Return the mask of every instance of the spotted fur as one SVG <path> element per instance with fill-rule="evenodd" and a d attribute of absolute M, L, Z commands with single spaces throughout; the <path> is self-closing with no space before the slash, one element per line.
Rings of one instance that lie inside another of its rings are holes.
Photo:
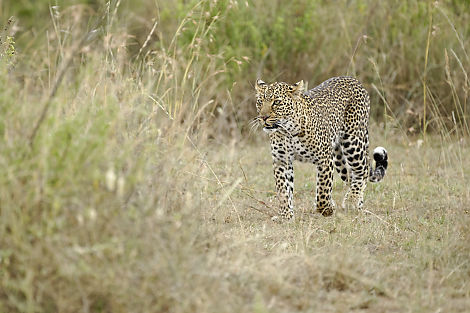
<path fill-rule="evenodd" d="M 258 115 L 255 119 L 269 135 L 271 147 L 276 188 L 280 204 L 279 216 L 290 220 L 294 217 L 293 204 L 294 174 L 292 162 L 295 160 L 314 163 L 317 167 L 316 209 L 326 217 L 333 213 L 334 205 L 331 195 L 334 169 L 338 172 L 342 180 L 349 186 L 343 202 L 343 208 L 351 202 L 358 209 L 363 208 L 363 196 L 367 181 L 377 182 L 383 179 L 388 165 L 387 151 L 381 147 L 376 148 L 373 154 L 376 165 L 374 170 L 370 164 L 368 131 L 370 104 L 369 95 L 359 81 L 351 77 L 335 77 L 304 93 L 303 80 L 293 85 L 282 82 L 268 84 L 260 80 L 256 81 L 256 104 Z"/>

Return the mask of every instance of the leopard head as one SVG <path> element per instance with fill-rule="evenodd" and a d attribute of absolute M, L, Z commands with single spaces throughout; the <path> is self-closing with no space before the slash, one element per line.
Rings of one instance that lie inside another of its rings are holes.
<path fill-rule="evenodd" d="M 282 82 L 276 82 L 269 84 L 261 80 L 257 80 L 255 85 L 256 91 L 256 105 L 258 116 L 254 119 L 257 123 L 263 126 L 263 130 L 269 133 L 276 131 L 280 129 L 288 130 L 290 123 L 292 125 L 295 108 L 295 104 L 299 99 L 303 92 L 303 80 L 293 85 Z"/>

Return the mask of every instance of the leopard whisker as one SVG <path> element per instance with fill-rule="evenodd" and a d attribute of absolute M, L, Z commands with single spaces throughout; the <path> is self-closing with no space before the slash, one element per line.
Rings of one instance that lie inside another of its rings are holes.
<path fill-rule="evenodd" d="M 258 128 L 260 124 L 260 121 L 258 117 L 253 118 L 249 123 L 250 127 L 250 134 L 255 132 Z"/>
<path fill-rule="evenodd" d="M 251 135 L 252 132 L 253 134 L 255 130 L 257 125 L 256 124 L 252 124 L 250 127 L 250 131 L 249 131 Z"/>
<path fill-rule="evenodd" d="M 253 117 L 255 118 L 251 119 L 249 123 L 252 124 L 259 123 L 261 119 L 259 118 L 261 117 L 256 116 L 258 117 Z"/>

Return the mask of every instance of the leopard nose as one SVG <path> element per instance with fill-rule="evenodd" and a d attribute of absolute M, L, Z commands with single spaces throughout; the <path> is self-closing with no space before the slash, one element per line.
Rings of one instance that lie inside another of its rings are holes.
<path fill-rule="evenodd" d="M 262 120 L 265 121 L 270 117 L 267 115 L 264 116 L 261 116 Z"/>

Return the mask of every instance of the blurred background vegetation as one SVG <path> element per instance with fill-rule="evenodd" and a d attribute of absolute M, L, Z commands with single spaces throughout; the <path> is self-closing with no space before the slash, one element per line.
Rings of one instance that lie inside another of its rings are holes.
<path fill-rule="evenodd" d="M 4 22 L 11 16 L 15 17 L 15 39 L 20 64 L 25 64 L 27 72 L 45 61 L 52 66 L 59 61 L 56 55 L 51 61 L 51 50 L 75 39 L 72 34 L 90 31 L 91 23 L 118 8 L 111 19 L 95 25 L 101 39 L 117 44 L 119 33 L 119 47 L 106 47 L 123 50 L 122 62 L 131 67 L 152 67 L 159 72 L 162 66 L 162 53 L 185 68 L 181 79 L 193 80 L 192 84 L 201 84 L 206 79 L 210 79 L 210 94 L 206 91 L 202 102 L 213 100 L 203 111 L 215 114 L 225 108 L 229 97 L 233 105 L 231 112 L 223 115 L 239 130 L 245 126 L 241 122 L 254 115 L 251 96 L 252 84 L 255 78 L 260 77 L 267 81 L 279 80 L 293 82 L 302 79 L 309 82 L 310 89 L 330 76 L 348 75 L 357 76 L 371 93 L 374 120 L 385 122 L 388 116 L 413 133 L 418 133 L 426 128 L 448 127 L 468 133 L 468 103 L 469 34 L 470 2 L 463 0 L 433 1 L 389 1 L 385 3 L 364 0 L 352 1 L 200 1 L 149 1 L 143 0 L 121 1 L 58 1 L 40 0 L 2 1 L 1 16 Z M 199 106 L 201 101 L 195 103 L 189 99 L 190 107 Z M 59 34 L 54 34 L 54 27 L 63 27 Z M 81 63 L 88 62 L 84 52 Z M 33 73 L 40 76 L 38 67 Z M 57 25 L 51 25 L 55 16 Z M 94 43 L 89 49 L 98 49 Z"/>
<path fill-rule="evenodd" d="M 296 82 L 302 79 L 312 88 L 330 76 L 349 75 L 358 77 L 370 92 L 373 129 L 426 139 L 425 132 L 461 139 L 469 135 L 470 2 L 466 0 L 416 1 L 230 0 L 175 1 L 165 0 L 68 0 L 1 0 L 0 5 L 1 38 L 0 61 L 0 312 L 109 312 L 170 311 L 189 312 L 228 311 L 245 303 L 246 283 L 256 290 L 256 283 L 243 276 L 232 284 L 216 279 L 230 268 L 211 247 L 218 246 L 217 228 L 208 223 L 218 214 L 227 213 L 223 220 L 237 220 L 244 228 L 236 206 L 230 196 L 240 182 L 229 176 L 223 182 L 217 177 L 233 170 L 228 164 L 212 169 L 205 156 L 241 162 L 232 156 L 257 139 L 249 133 L 248 121 L 255 116 L 253 84 L 255 80 Z M 221 151 L 203 148 L 208 143 L 226 145 Z M 211 181 L 199 179 L 194 173 L 214 177 Z M 240 297 L 232 297 L 234 287 Z"/>

